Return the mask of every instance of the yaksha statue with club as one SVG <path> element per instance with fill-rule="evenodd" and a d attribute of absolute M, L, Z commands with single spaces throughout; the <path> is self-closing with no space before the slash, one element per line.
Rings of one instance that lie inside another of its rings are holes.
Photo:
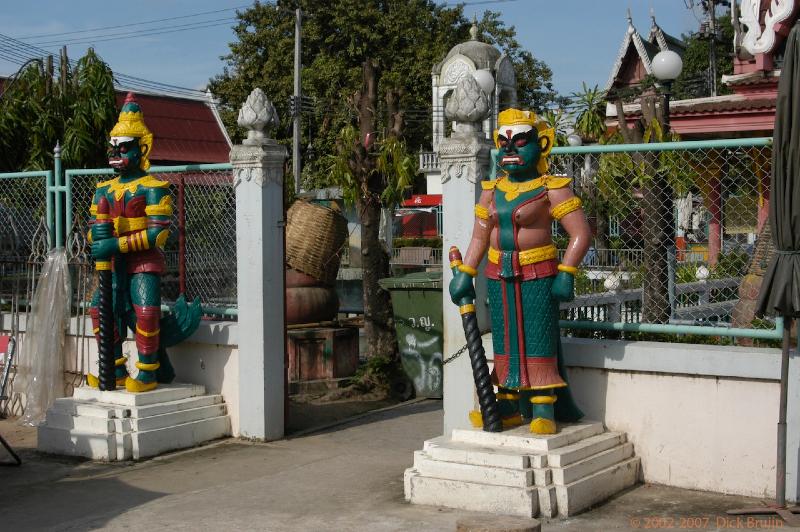
<path fill-rule="evenodd" d="M 124 386 L 128 392 L 145 392 L 155 389 L 159 382 L 171 382 L 175 375 L 164 348 L 177 343 L 191 335 L 199 324 L 201 309 L 197 300 L 188 306 L 181 295 L 169 316 L 161 317 L 161 277 L 165 269 L 164 248 L 169 235 L 173 211 L 169 183 L 149 175 L 149 157 L 153 144 L 153 135 L 145 124 L 142 111 L 133 94 L 129 92 L 120 113 L 119 120 L 110 133 L 109 163 L 117 175 L 112 179 L 98 183 L 90 208 L 91 226 L 88 237 L 99 274 L 113 269 L 112 284 L 113 297 L 103 307 L 100 288 L 94 295 L 90 312 L 95 334 L 101 344 L 101 312 L 112 314 L 113 326 L 106 334 L 113 335 L 113 382 L 106 389 Z M 129 375 L 123 350 L 127 328 L 133 333 L 137 351 L 136 372 L 134 377 Z M 90 386 L 97 387 L 99 378 L 89 373 L 86 380 Z"/>
<path fill-rule="evenodd" d="M 529 419 L 531 433 L 552 434 L 557 431 L 556 421 L 577 421 L 583 416 L 570 395 L 563 365 L 559 331 L 559 302 L 572 300 L 574 296 L 574 277 L 590 243 L 591 233 L 579 200 L 570 189 L 570 178 L 549 175 L 547 157 L 554 143 L 554 131 L 531 112 L 509 109 L 499 113 L 492 162 L 497 178 L 481 181 L 482 191 L 479 202 L 475 207 L 475 222 L 469 247 L 449 286 L 451 298 L 457 303 L 475 298 L 473 282 L 479 264 L 488 250 L 486 274 L 493 337 L 494 367 L 491 377 L 497 389 L 496 397 L 503 428 L 518 426 Z M 551 226 L 553 220 L 558 220 L 569 235 L 569 242 L 559 264 L 557 250 L 552 241 Z M 472 411 L 469 418 L 476 427 L 482 426 L 481 412 Z"/>

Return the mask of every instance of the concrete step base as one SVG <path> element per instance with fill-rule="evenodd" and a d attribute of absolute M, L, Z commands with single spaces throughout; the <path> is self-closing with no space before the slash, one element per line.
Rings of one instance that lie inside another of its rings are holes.
<path fill-rule="evenodd" d="M 422 450 L 415 452 L 414 464 L 405 474 L 405 497 L 410 503 L 439 506 L 523 517 L 538 517 L 571 516 L 635 484 L 640 478 L 640 462 L 624 433 L 605 431 L 603 424 L 596 421 L 562 425 L 557 435 L 539 436 L 531 434 L 526 426 L 497 434 L 469 429 L 455 429 L 450 437 L 441 437 L 426 441 Z"/>
<path fill-rule="evenodd" d="M 205 389 L 199 385 L 171 384 L 162 386 L 151 392 L 134 394 L 124 391 L 101 391 L 85 387 L 77 388 L 71 398 L 58 399 L 48 411 L 45 423 L 38 428 L 38 447 L 40 451 L 62 455 L 81 456 L 95 460 L 116 461 L 147 458 L 169 451 L 196 446 L 204 442 L 231 435 L 231 428 L 226 406 L 221 395 L 205 395 Z"/>

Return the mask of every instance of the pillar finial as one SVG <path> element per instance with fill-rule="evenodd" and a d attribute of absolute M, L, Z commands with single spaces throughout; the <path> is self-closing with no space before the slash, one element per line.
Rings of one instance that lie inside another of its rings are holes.
<path fill-rule="evenodd" d="M 478 41 L 478 37 L 477 14 L 473 14 L 473 22 L 470 31 L 471 41 Z"/>

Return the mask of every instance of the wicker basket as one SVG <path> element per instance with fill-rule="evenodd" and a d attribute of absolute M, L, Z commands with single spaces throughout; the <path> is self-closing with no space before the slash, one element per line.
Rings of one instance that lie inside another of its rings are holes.
<path fill-rule="evenodd" d="M 341 253 L 348 236 L 346 219 L 339 212 L 323 206 L 305 201 L 296 201 L 289 209 L 287 213 L 286 244 L 286 258 L 288 266 L 311 276 L 323 283 L 330 285 L 334 284 L 338 271 Z"/>

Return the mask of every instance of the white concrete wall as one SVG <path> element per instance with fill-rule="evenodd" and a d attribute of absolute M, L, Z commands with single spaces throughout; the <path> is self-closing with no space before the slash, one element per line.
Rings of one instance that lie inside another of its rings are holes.
<path fill-rule="evenodd" d="M 774 497 L 775 477 L 775 456 L 778 388 L 775 382 L 711 377 L 694 377 L 581 368 L 572 368 L 569 372 L 576 398 L 588 418 L 603 420 L 609 429 L 627 432 L 642 462 L 645 481 L 679 487 L 769 498 Z"/>
<path fill-rule="evenodd" d="M 646 342 L 630 342 L 565 339 L 565 354 L 572 389 L 578 403 L 588 418 L 603 420 L 609 429 L 626 431 L 642 461 L 645 481 L 686 488 L 770 498 L 775 496 L 776 426 L 778 418 L 780 350 Z M 798 478 L 798 406 L 796 402 L 789 410 L 789 457 L 787 467 L 787 488 L 791 499 L 796 501 Z M 797 359 L 793 358 L 791 375 L 797 376 Z"/>

